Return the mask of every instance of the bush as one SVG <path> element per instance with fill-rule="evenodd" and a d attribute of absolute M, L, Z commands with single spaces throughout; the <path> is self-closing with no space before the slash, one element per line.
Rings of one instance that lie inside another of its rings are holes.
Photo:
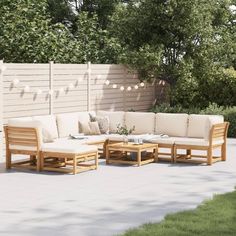
<path fill-rule="evenodd" d="M 179 105 L 183 107 L 188 108 L 192 106 L 196 106 L 202 108 L 208 107 L 211 103 L 215 103 L 221 106 L 236 106 L 236 96 L 231 95 L 236 93 L 236 71 L 232 68 L 227 69 L 221 69 L 218 71 L 216 70 L 209 75 L 202 75 L 194 76 L 190 73 L 186 76 L 187 73 L 182 75 L 175 85 L 172 89 L 171 94 L 171 104 Z"/>
<path fill-rule="evenodd" d="M 187 109 L 180 106 L 180 105 L 172 107 L 168 104 L 164 104 L 157 106 L 151 108 L 151 111 L 156 113 L 160 112 L 171 113 L 179 113 L 198 114 L 219 115 L 224 115 L 224 120 L 229 122 L 230 124 L 228 133 L 228 137 L 232 137 L 236 138 L 236 106 L 231 107 L 217 106 L 219 105 L 213 103 L 204 109 L 196 108 L 191 108 Z"/>

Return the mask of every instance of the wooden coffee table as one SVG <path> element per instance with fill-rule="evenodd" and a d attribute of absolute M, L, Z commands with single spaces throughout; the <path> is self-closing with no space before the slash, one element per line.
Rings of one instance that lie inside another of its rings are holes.
<path fill-rule="evenodd" d="M 158 144 L 145 143 L 141 144 L 135 144 L 131 142 L 127 143 L 129 144 L 125 144 L 122 142 L 119 143 L 107 144 L 106 155 L 106 164 L 114 163 L 121 164 L 128 164 L 141 166 L 141 165 L 153 162 L 157 159 L 158 155 Z M 130 156 L 131 153 L 136 153 L 136 160 L 132 160 Z M 143 155 L 142 157 L 142 152 L 146 152 L 144 157 Z"/>

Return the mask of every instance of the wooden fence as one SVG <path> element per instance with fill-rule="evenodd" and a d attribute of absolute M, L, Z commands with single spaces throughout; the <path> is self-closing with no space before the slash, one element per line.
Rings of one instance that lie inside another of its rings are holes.
<path fill-rule="evenodd" d="M 161 92 L 163 85 L 146 84 L 142 87 L 138 78 L 137 74 L 130 72 L 126 67 L 121 65 L 99 64 L 55 64 L 51 62 L 47 64 L 28 64 L 6 63 L 0 62 L 0 126 L 4 125 L 9 118 L 39 115 L 54 114 L 70 112 L 95 110 L 124 110 L 147 111 Z"/>

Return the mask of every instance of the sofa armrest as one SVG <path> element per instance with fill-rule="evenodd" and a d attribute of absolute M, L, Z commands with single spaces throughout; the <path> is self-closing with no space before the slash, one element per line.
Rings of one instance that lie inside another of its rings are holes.
<path fill-rule="evenodd" d="M 22 151 L 34 151 L 39 152 L 41 147 L 40 137 L 39 132 L 37 128 L 24 127 L 4 126 L 5 137 L 6 141 L 6 150 L 8 151 L 12 149 Z"/>
<path fill-rule="evenodd" d="M 224 123 L 214 124 L 212 127 L 210 131 L 210 138 L 209 136 L 210 145 L 212 145 L 214 141 L 221 140 L 225 143 L 227 138 L 228 129 L 229 125 L 229 122 L 222 122 Z"/>

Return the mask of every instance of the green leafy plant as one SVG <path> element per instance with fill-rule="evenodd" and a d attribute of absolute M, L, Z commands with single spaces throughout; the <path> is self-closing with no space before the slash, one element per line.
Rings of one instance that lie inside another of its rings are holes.
<path fill-rule="evenodd" d="M 123 126 L 120 124 L 117 125 L 117 129 L 116 133 L 120 135 L 129 135 L 135 130 L 135 126 L 134 126 L 130 129 L 128 129 L 126 125 Z"/>

